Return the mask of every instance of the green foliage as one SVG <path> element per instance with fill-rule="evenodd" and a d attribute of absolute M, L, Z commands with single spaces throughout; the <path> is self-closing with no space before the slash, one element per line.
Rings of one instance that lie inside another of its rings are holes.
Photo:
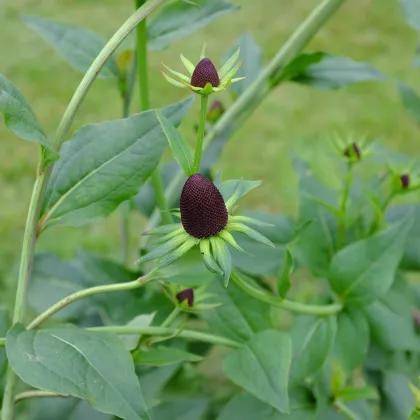
<path fill-rule="evenodd" d="M 131 359 L 119 339 L 107 334 L 90 332 L 71 326 L 38 331 L 27 331 L 20 325 L 16 325 L 8 332 L 6 347 L 8 359 L 14 371 L 29 385 L 64 395 L 69 395 L 88 400 L 91 405 L 100 411 L 131 419 L 149 419 L 146 408 L 142 399 L 140 386 L 134 373 L 134 367 Z M 48 366 L 44 365 L 44 360 L 48 360 Z"/>
<path fill-rule="evenodd" d="M 267 330 L 257 334 L 242 348 L 233 351 L 224 358 L 223 363 L 224 372 L 231 380 L 261 400 L 269 404 L 281 412 L 285 413 L 289 413 L 289 399 L 287 389 L 288 377 L 292 355 L 292 350 L 290 337 L 286 334 L 271 330 Z"/>
<path fill-rule="evenodd" d="M 204 359 L 200 356 L 199 356 L 174 348 L 160 346 L 158 347 L 154 347 L 148 351 L 142 351 L 137 354 L 134 360 L 136 364 L 144 365 L 157 366 L 164 366 L 176 363 L 189 362 L 198 362 Z"/>

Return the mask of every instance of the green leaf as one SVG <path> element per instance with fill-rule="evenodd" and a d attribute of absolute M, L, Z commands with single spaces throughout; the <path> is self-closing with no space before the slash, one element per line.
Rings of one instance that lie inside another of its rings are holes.
<path fill-rule="evenodd" d="M 311 65 L 304 71 L 300 74 L 294 77 L 293 81 L 303 84 L 322 89 L 336 89 L 348 86 L 355 83 L 367 81 L 380 81 L 385 79 L 384 75 L 368 63 L 358 62 L 346 57 L 336 56 L 328 54 L 324 54 L 322 60 Z"/>
<path fill-rule="evenodd" d="M 0 111 L 3 115 L 6 127 L 17 136 L 25 140 L 36 143 L 45 147 L 49 150 L 55 153 L 54 147 L 49 141 L 45 133 L 41 127 L 33 111 L 23 95 L 6 77 L 0 74 Z"/>
<path fill-rule="evenodd" d="M 368 399 L 378 400 L 379 396 L 378 392 L 375 388 L 368 386 L 363 387 L 355 388 L 352 387 L 344 388 L 337 393 L 336 398 L 344 402 L 350 402 L 359 400 Z"/>
<path fill-rule="evenodd" d="M 244 81 L 232 84 L 229 88 L 229 91 L 233 92 L 237 96 L 241 95 L 247 87 L 255 81 L 262 69 L 262 51 L 260 47 L 256 42 L 253 36 L 249 33 L 245 33 L 238 39 L 225 56 L 225 62 L 240 47 L 240 51 L 239 60 L 243 62 L 239 70 L 234 77 L 247 77 Z"/>
<path fill-rule="evenodd" d="M 295 247 L 295 259 L 307 267 L 315 276 L 322 277 L 326 275 L 331 260 L 336 251 L 337 231 L 337 217 L 326 206 L 336 207 L 337 197 L 335 191 L 323 184 L 313 173 L 311 169 L 306 162 L 297 157 L 294 157 L 294 167 L 299 177 L 299 212 L 298 225 L 302 225 L 309 221 L 313 221 L 300 235 L 299 241 Z"/>
<path fill-rule="evenodd" d="M 381 298 L 363 309 L 370 325 L 371 333 L 373 340 L 381 346 L 386 349 L 398 351 L 411 350 L 418 350 L 420 347 L 420 340 L 416 335 L 412 315 L 411 300 L 402 291 L 392 288 Z"/>
<path fill-rule="evenodd" d="M 249 181 L 240 179 L 238 180 L 230 180 L 223 182 L 220 184 L 215 184 L 221 193 L 226 204 L 229 200 L 230 208 L 240 199 L 254 189 L 261 185 L 261 181 Z"/>
<path fill-rule="evenodd" d="M 418 31 L 420 30 L 420 6 L 418 1 L 416 0 L 400 0 L 401 6 L 406 20 L 409 25 L 414 29 Z"/>
<path fill-rule="evenodd" d="M 94 60 L 105 46 L 106 42 L 101 36 L 89 29 L 66 24 L 43 18 L 25 15 L 27 16 L 22 16 L 22 20 L 43 39 L 65 60 L 75 69 L 83 73 L 87 71 Z M 120 74 L 115 58 L 112 55 L 105 63 L 98 77 L 108 77 L 113 76 L 119 78 Z"/>
<path fill-rule="evenodd" d="M 152 312 L 154 313 L 138 315 L 128 322 L 126 325 L 129 326 L 146 327 L 151 325 L 154 319 L 156 312 Z M 124 335 L 120 337 L 124 343 L 125 348 L 129 351 L 134 351 L 137 347 L 141 334 L 130 334 L 128 335 Z"/>
<path fill-rule="evenodd" d="M 398 83 L 397 87 L 404 107 L 409 114 L 418 122 L 420 122 L 420 98 L 416 91 L 408 86 L 402 83 Z"/>
<path fill-rule="evenodd" d="M 232 264 L 231 255 L 227 245 L 224 240 L 218 237 L 210 237 L 211 246 L 212 248 L 212 252 L 219 266 L 223 272 L 223 275 L 225 287 L 227 287 L 230 279 L 232 268 Z"/>
<path fill-rule="evenodd" d="M 29 287 L 28 300 L 30 305 L 37 313 L 41 313 L 55 303 L 71 294 L 86 288 L 86 279 L 83 271 L 72 263 L 60 259 L 53 254 L 47 253 L 43 253 L 35 256 Z M 54 319 L 67 320 L 76 320 L 83 316 L 92 306 L 93 302 L 91 298 L 86 298 L 73 303 L 54 315 Z"/>
<path fill-rule="evenodd" d="M 290 414 L 282 414 L 270 405 L 258 399 L 246 392 L 242 392 L 229 401 L 227 405 L 222 410 L 217 420 L 315 420 L 315 412 L 313 407 L 309 403 L 302 407 L 298 406 L 296 408 L 292 406 Z"/>
<path fill-rule="evenodd" d="M 415 404 L 415 399 L 409 387 L 410 380 L 405 375 L 392 371 L 385 371 L 383 374 L 383 382 L 381 387 L 383 392 L 383 400 L 389 408 L 390 416 L 385 419 L 385 415 L 383 420 L 403 420 L 407 419 L 411 410 Z"/>
<path fill-rule="evenodd" d="M 406 270 L 411 270 L 420 271 L 420 205 L 414 204 L 406 204 L 402 205 L 396 206 L 388 210 L 386 217 L 387 222 L 392 223 L 397 222 L 412 213 L 414 221 L 413 225 L 408 234 L 404 249 L 404 253 L 400 265 L 400 267 Z"/>
<path fill-rule="evenodd" d="M 161 113 L 157 112 L 157 116 L 168 141 L 172 151 L 174 157 L 183 169 L 186 175 L 189 176 L 193 174 L 194 170 L 193 168 L 194 164 L 194 152 L 192 148 L 185 139 L 182 135 L 166 117 L 164 117 Z"/>
<path fill-rule="evenodd" d="M 277 276 L 281 270 L 284 262 L 285 249 L 284 245 L 288 243 L 293 239 L 294 223 L 292 219 L 284 215 L 277 215 L 260 212 L 247 212 L 243 214 L 274 226 L 258 226 L 258 231 L 273 242 L 276 247 L 272 248 L 258 243 L 244 235 L 240 234 L 233 234 L 238 243 L 247 253 L 247 254 L 238 251 L 234 249 L 231 250 L 233 265 L 249 275 L 272 275 Z"/>
<path fill-rule="evenodd" d="M 77 131 L 69 141 L 64 144 L 61 150 L 61 159 L 54 167 L 47 188 L 42 213 L 42 223 L 49 225 L 82 225 L 105 217 L 115 210 L 119 204 L 135 195 L 158 164 L 167 143 L 154 111 L 150 110 L 124 119 L 88 125 Z M 192 98 L 161 109 L 162 113 L 177 126 L 192 104 Z"/>
<path fill-rule="evenodd" d="M 370 339 L 369 332 L 369 326 L 365 316 L 360 310 L 348 307 L 338 314 L 337 335 L 335 341 L 335 356 L 344 370 L 350 373 L 362 364 L 367 354 Z M 356 336 L 358 340 L 354 340 Z"/>
<path fill-rule="evenodd" d="M 280 297 L 285 298 L 291 286 L 291 282 L 290 278 L 295 266 L 294 259 L 289 247 L 286 247 L 285 249 L 283 266 L 279 276 L 277 285 L 278 287 L 278 292 Z"/>
<path fill-rule="evenodd" d="M 217 295 L 217 301 L 223 305 L 211 311 L 207 311 L 202 315 L 209 325 L 211 332 L 227 337 L 240 342 L 246 342 L 256 333 L 273 327 L 271 320 L 270 310 L 269 306 L 251 297 L 238 288 L 235 284 L 231 283 L 228 288 L 224 287 L 219 277 L 216 277 L 213 282 L 209 285 L 208 292 Z"/>
<path fill-rule="evenodd" d="M 22 325 L 17 324 L 8 333 L 6 339 L 6 349 L 9 362 L 16 374 L 25 382 L 33 387 L 58 393 L 64 395 L 71 395 L 83 399 L 88 400 L 92 407 L 105 413 L 113 414 L 126 419 L 149 419 L 143 400 L 139 383 L 134 372 L 134 366 L 128 352 L 124 349 L 121 341 L 113 335 L 86 331 L 72 326 L 53 328 L 47 330 L 31 331 L 26 331 Z"/>
<path fill-rule="evenodd" d="M 238 7 L 225 0 L 194 0 L 194 4 L 178 0 L 169 2 L 159 9 L 150 19 L 148 25 L 148 32 L 149 38 L 148 47 L 154 50 L 159 50 L 164 48 L 174 41 L 187 36 L 205 26 L 221 15 L 238 9 Z"/>
<path fill-rule="evenodd" d="M 296 320 L 292 327 L 291 332 L 293 346 L 293 360 L 291 376 L 295 381 L 300 381 L 314 374 L 322 367 L 330 352 L 335 338 L 337 326 L 336 318 L 332 316 L 323 318 L 318 318 L 311 316 L 299 316 Z"/>
<path fill-rule="evenodd" d="M 408 233 L 412 227 L 413 221 L 411 214 L 399 222 L 371 237 L 355 242 L 339 251 L 332 260 L 328 277 L 331 285 L 335 292 L 343 299 L 354 304 L 365 305 L 384 295 L 391 286 L 394 280 L 396 271 L 400 262 Z"/>
<path fill-rule="evenodd" d="M 208 400 L 204 398 L 172 398 L 168 401 L 166 401 L 150 410 L 151 418 L 154 420 L 194 420 L 203 419 L 204 414 L 206 411 L 209 404 Z"/>
<path fill-rule="evenodd" d="M 134 360 L 135 364 L 157 366 L 164 366 L 176 363 L 189 362 L 198 362 L 204 359 L 202 357 L 176 348 L 160 346 L 151 348 L 149 351 L 140 351 L 136 356 Z"/>
<path fill-rule="evenodd" d="M 33 398 L 27 401 L 28 420 L 109 420 L 113 420 L 114 416 L 102 413 L 93 409 L 89 404 L 82 400 L 71 397 L 64 398 Z"/>
<path fill-rule="evenodd" d="M 292 355 L 292 348 L 290 338 L 288 334 L 279 332 L 274 330 L 266 330 L 255 335 L 251 339 L 244 347 L 231 352 L 223 359 L 223 369 L 228 378 L 241 387 L 261 400 L 269 404 L 281 412 L 285 413 L 289 413 L 288 379 Z"/>

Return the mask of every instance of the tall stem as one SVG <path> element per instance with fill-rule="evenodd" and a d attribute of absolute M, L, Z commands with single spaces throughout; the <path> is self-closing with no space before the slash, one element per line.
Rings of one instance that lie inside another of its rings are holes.
<path fill-rule="evenodd" d="M 80 83 L 63 115 L 55 136 L 55 147 L 59 150 L 68 132 L 76 114 L 88 91 L 106 61 L 121 43 L 134 29 L 134 27 L 166 0 L 149 0 L 143 7 L 132 14 L 108 42 L 94 61 Z M 22 248 L 14 311 L 13 324 L 19 323 L 24 320 L 26 304 L 26 292 L 31 270 L 37 233 L 40 211 L 45 190 L 52 167 L 47 170 L 38 169 L 38 174 L 35 182 L 29 207 Z M 12 420 L 14 415 L 14 390 L 17 378 L 10 366 L 7 370 L 1 416 L 1 420 Z M 42 168 L 42 158 L 38 167 Z"/>
<path fill-rule="evenodd" d="M 147 22 L 145 18 L 137 27 L 137 64 L 139 85 L 140 101 L 141 110 L 144 111 L 150 109 L 150 101 L 148 77 L 148 69 L 147 32 Z M 172 217 L 168 210 L 168 205 L 165 195 L 163 182 L 158 165 L 151 175 L 151 184 L 154 191 L 155 199 L 160 212 L 162 223 L 167 224 L 172 223 Z M 141 7 L 145 2 L 145 0 L 136 0 L 136 6 Z"/>
<path fill-rule="evenodd" d="M 358 415 L 353 412 L 347 405 L 342 402 L 338 400 L 337 399 L 334 403 L 335 407 L 349 420 L 361 420 Z"/>
<path fill-rule="evenodd" d="M 160 327 L 166 327 L 170 325 L 175 319 L 179 314 L 182 311 L 178 308 L 180 307 L 175 307 L 174 309 L 168 316 L 161 324 Z"/>
<path fill-rule="evenodd" d="M 340 207 L 340 211 L 338 231 L 338 244 L 337 242 L 338 249 L 342 248 L 345 240 L 346 228 L 345 221 L 346 223 L 346 216 L 348 200 L 353 179 L 353 164 L 349 161 L 347 168 L 343 195 Z"/>
<path fill-rule="evenodd" d="M 203 147 L 203 143 L 205 131 L 206 119 L 208 100 L 208 95 L 204 93 L 201 97 L 201 105 L 200 118 L 197 136 L 196 148 L 195 149 L 194 164 L 193 169 L 194 173 L 198 173 L 200 169 L 200 164 L 202 153 Z"/>
<path fill-rule="evenodd" d="M 231 279 L 236 285 L 246 293 L 256 299 L 271 305 L 293 312 L 303 314 L 308 314 L 320 316 L 328 316 L 340 312 L 342 309 L 342 305 L 338 303 L 327 305 L 309 305 L 291 301 L 277 297 L 255 287 L 250 284 L 235 272 L 232 272 Z"/>
<path fill-rule="evenodd" d="M 251 114 L 271 91 L 267 86 L 270 79 L 279 71 L 283 68 L 294 58 L 295 58 L 327 21 L 339 8 L 343 4 L 345 0 L 323 0 L 296 30 L 278 52 L 265 69 L 261 72 L 259 76 L 222 116 L 207 134 L 204 139 L 204 150 L 212 143 L 215 138 L 231 126 L 243 113 Z M 167 200 L 173 199 L 184 179 L 183 171 L 179 171 L 168 187 L 166 193 Z M 152 228 L 157 225 L 159 213 L 155 212 L 149 220 L 149 224 L 147 230 Z M 234 129 L 238 129 L 239 125 L 234 125 Z"/>

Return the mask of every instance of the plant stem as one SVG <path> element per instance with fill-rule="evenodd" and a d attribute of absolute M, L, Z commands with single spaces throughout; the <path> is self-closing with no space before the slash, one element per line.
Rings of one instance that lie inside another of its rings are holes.
<path fill-rule="evenodd" d="M 360 418 L 346 405 L 342 402 L 338 400 L 337 399 L 334 403 L 335 407 L 349 420 L 360 420 Z"/>
<path fill-rule="evenodd" d="M 106 293 L 118 291 L 124 291 L 136 289 L 143 286 L 152 280 L 152 272 L 133 281 L 124 283 L 116 283 L 114 284 L 97 286 L 81 290 L 66 297 L 54 304 L 34 319 L 27 327 L 28 330 L 37 328 L 44 322 L 53 315 L 70 304 L 83 298 L 102 293 Z"/>
<path fill-rule="evenodd" d="M 231 275 L 231 280 L 241 289 L 246 293 L 256 299 L 271 305 L 293 312 L 303 314 L 310 314 L 320 316 L 328 316 L 339 312 L 343 309 L 341 303 L 336 303 L 328 305 L 310 305 L 294 302 L 271 295 L 253 286 L 233 271 Z"/>
<path fill-rule="evenodd" d="M 340 211 L 338 231 L 338 238 L 337 245 L 338 249 L 341 249 L 344 243 L 345 239 L 346 228 L 345 223 L 345 219 L 347 208 L 348 201 L 350 190 L 353 180 L 353 166 L 351 162 L 349 162 L 347 168 L 344 188 L 342 201 L 341 202 Z"/>
<path fill-rule="evenodd" d="M 25 399 L 43 397 L 59 397 L 63 398 L 66 397 L 66 396 L 47 391 L 37 390 L 29 390 L 31 391 L 27 391 L 17 394 L 14 401 L 17 403 Z"/>
<path fill-rule="evenodd" d="M 59 150 L 68 132 L 76 114 L 87 93 L 106 61 L 126 37 L 133 31 L 137 24 L 166 0 L 149 0 L 143 7 L 132 14 L 108 42 L 96 58 L 82 79 L 63 115 L 56 133 L 54 142 L 57 150 Z M 43 163 L 41 158 L 40 160 L 38 175 L 34 185 L 26 223 L 22 249 L 14 312 L 13 324 L 23 321 L 26 304 L 26 292 L 29 279 L 38 229 L 39 215 L 45 190 L 52 168 L 41 170 Z M 10 366 L 7 370 L 1 416 L 1 420 L 12 420 L 14 415 L 14 389 L 17 378 Z"/>
<path fill-rule="evenodd" d="M 201 106 L 199 126 L 197 135 L 197 139 L 195 151 L 193 170 L 194 173 L 199 173 L 202 153 L 203 147 L 203 143 L 205 131 L 206 120 L 208 100 L 208 95 L 204 93 L 201 97 Z"/>
<path fill-rule="evenodd" d="M 261 72 L 259 76 L 222 116 L 205 136 L 203 146 L 204 150 L 213 142 L 215 138 L 223 133 L 232 126 L 232 132 L 241 126 L 233 124 L 241 115 L 245 113 L 249 115 L 255 110 L 262 101 L 271 91 L 268 85 L 270 79 L 277 72 L 288 64 L 291 60 L 295 58 L 327 21 L 339 8 L 345 0 L 323 0 L 296 30 L 273 58 L 265 69 Z M 170 200 L 174 198 L 181 185 L 184 178 L 184 172 L 180 170 L 168 186 L 166 193 L 167 200 Z M 159 220 L 159 215 L 156 210 L 150 220 L 146 230 L 149 230 L 156 226 Z"/>
<path fill-rule="evenodd" d="M 139 326 L 106 326 L 104 327 L 96 327 L 88 328 L 88 330 L 106 332 L 112 333 L 120 335 L 139 334 L 153 336 L 174 336 L 174 338 L 183 338 L 193 340 L 197 340 L 218 345 L 223 345 L 228 347 L 237 348 L 241 347 L 241 344 L 235 341 L 223 337 L 192 330 L 180 330 L 176 328 L 153 327 L 149 326 L 145 327 Z"/>
<path fill-rule="evenodd" d="M 147 21 L 145 19 L 137 25 L 137 64 L 139 84 L 140 102 L 140 106 L 142 111 L 150 109 L 150 101 L 148 77 L 148 59 L 147 42 L 148 38 L 147 31 Z M 160 211 L 161 220 L 163 224 L 168 224 L 172 223 L 172 217 L 168 210 L 168 206 L 164 191 L 164 187 L 158 164 L 151 176 L 151 183 L 154 193 L 157 206 Z M 145 0 L 136 0 L 136 8 L 141 7 L 145 2 Z"/>
<path fill-rule="evenodd" d="M 161 323 L 160 327 L 166 327 L 170 325 L 175 319 L 179 314 L 182 311 L 178 308 L 180 307 L 175 307 L 174 309 L 165 320 Z"/>

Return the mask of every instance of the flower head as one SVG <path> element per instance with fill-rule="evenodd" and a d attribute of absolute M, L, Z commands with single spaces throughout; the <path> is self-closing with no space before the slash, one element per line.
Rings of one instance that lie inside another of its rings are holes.
<path fill-rule="evenodd" d="M 408 174 L 401 174 L 399 178 L 401 183 L 401 188 L 403 189 L 407 189 L 410 185 L 410 175 Z"/>
<path fill-rule="evenodd" d="M 187 301 L 188 307 L 192 307 L 194 304 L 194 289 L 190 288 L 186 289 L 184 289 L 177 293 L 176 296 L 177 301 L 181 304 L 182 302 Z"/>
<path fill-rule="evenodd" d="M 163 72 L 163 76 L 172 84 L 176 86 L 189 89 L 200 94 L 209 94 L 226 89 L 231 84 L 243 79 L 245 77 L 233 78 L 239 69 L 241 64 L 238 60 L 240 51 L 239 48 L 227 61 L 218 72 L 210 59 L 205 56 L 205 45 L 202 50 L 200 60 L 196 66 L 181 54 L 181 59 L 189 75 L 184 75 L 164 65 L 165 69 L 177 78 L 175 79 Z"/>
<path fill-rule="evenodd" d="M 345 148 L 344 152 L 344 156 L 350 159 L 354 159 L 359 160 L 361 157 L 361 151 L 359 146 L 357 143 L 353 143 L 351 144 Z"/>
<path fill-rule="evenodd" d="M 211 104 L 208 110 L 207 115 L 207 120 L 212 124 L 218 121 L 220 117 L 224 114 L 225 110 L 223 103 L 218 100 L 214 100 Z"/>
<path fill-rule="evenodd" d="M 157 267 L 163 267 L 177 260 L 195 246 L 199 246 L 203 258 L 203 262 L 210 271 L 224 276 L 226 286 L 232 270 L 232 262 L 228 245 L 242 251 L 231 232 L 241 232 L 253 239 L 271 247 L 275 247 L 271 241 L 247 225 L 267 225 L 250 217 L 231 214 L 236 201 L 261 183 L 254 181 L 233 180 L 220 184 L 220 189 L 207 178 L 199 174 L 194 174 L 188 178 L 184 185 L 181 195 L 180 206 L 181 223 L 159 227 L 148 233 L 161 236 L 158 246 L 150 250 L 148 254 L 141 258 L 142 262 L 158 259 Z"/>

